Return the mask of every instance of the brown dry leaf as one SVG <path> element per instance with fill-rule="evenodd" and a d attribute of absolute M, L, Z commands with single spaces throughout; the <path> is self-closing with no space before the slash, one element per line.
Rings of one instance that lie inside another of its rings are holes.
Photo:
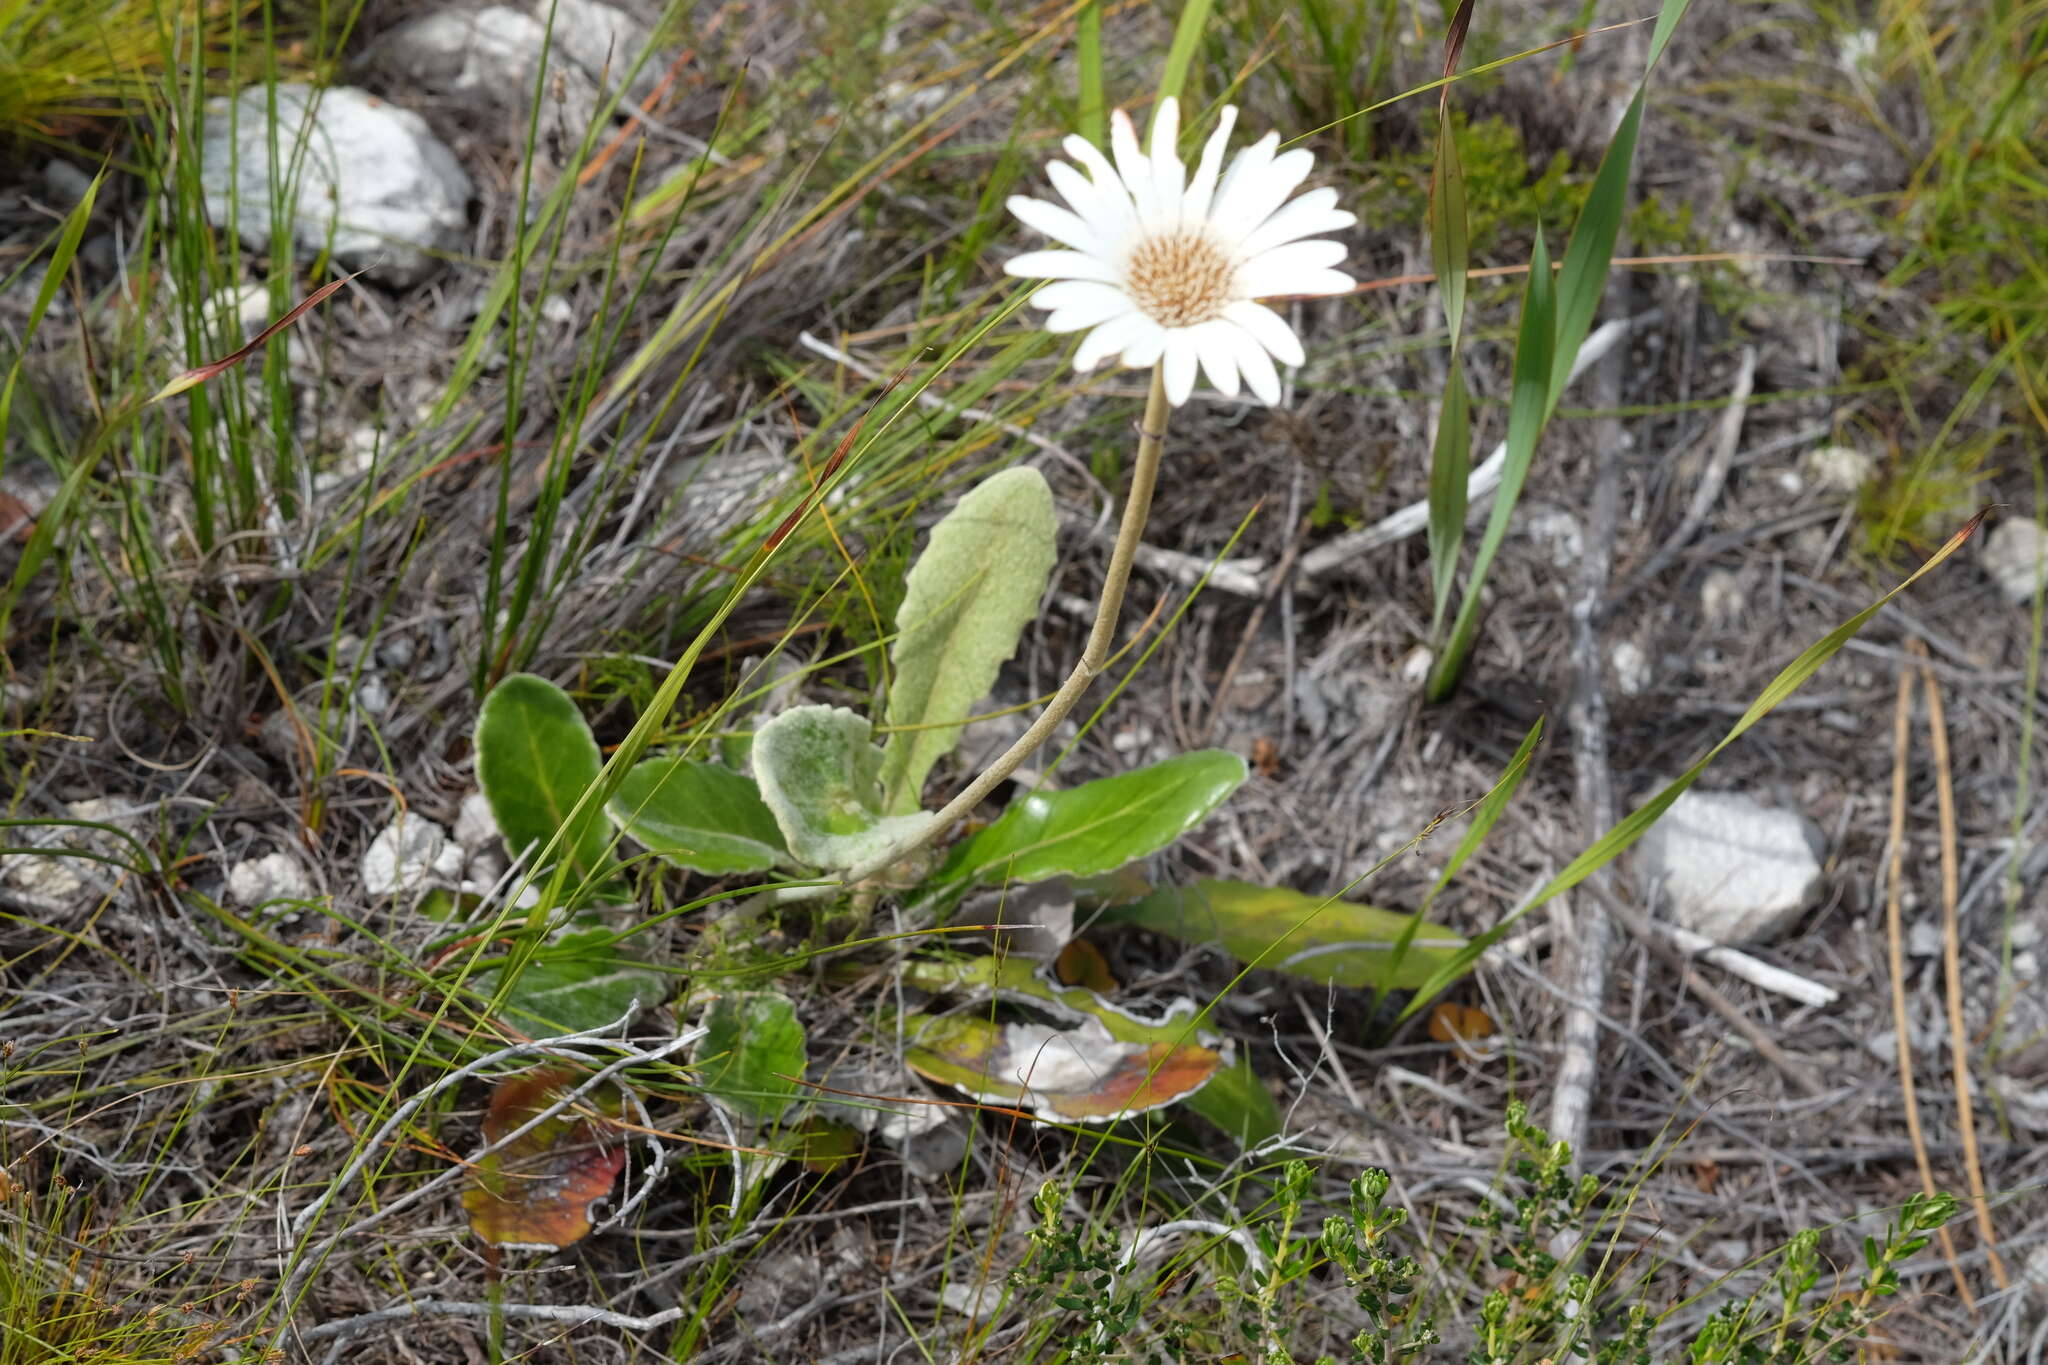
<path fill-rule="evenodd" d="M 1061 985 L 1082 987 L 1106 996 L 1118 990 L 1118 983 L 1101 951 L 1084 939 L 1073 939 L 1062 948 L 1055 962 L 1055 973 Z"/>
<path fill-rule="evenodd" d="M 1451 1002 L 1442 1002 L 1431 1011 L 1428 1028 L 1429 1036 L 1438 1043 L 1466 1043 L 1493 1036 L 1497 1030 L 1495 1023 L 1483 1009 Z"/>
<path fill-rule="evenodd" d="M 627 1159 L 624 1140 L 611 1123 L 590 1113 L 565 1110 L 503 1147 L 486 1155 L 477 1165 L 461 1200 L 477 1236 L 489 1245 L 554 1250 L 574 1244 L 591 1231 L 591 1206 L 608 1196 Z M 494 1144 L 552 1106 L 575 1087 L 582 1076 L 567 1067 L 541 1067 L 499 1082 L 482 1127 L 486 1139 Z"/>
<path fill-rule="evenodd" d="M 999 1024 L 983 1017 L 913 1017 L 906 1062 L 920 1074 L 989 1101 L 1019 1104 L 1047 1122 L 1108 1122 L 1169 1104 L 1191 1095 L 1216 1074 L 1226 1061 L 1220 1053 L 1193 1043 L 1127 1042 L 1114 1038 L 1100 1020 L 1091 1018 L 1065 1029 L 1034 1023 Z"/>

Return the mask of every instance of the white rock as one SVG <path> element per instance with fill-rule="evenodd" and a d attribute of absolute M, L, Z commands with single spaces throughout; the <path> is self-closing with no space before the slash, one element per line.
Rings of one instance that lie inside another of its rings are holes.
<path fill-rule="evenodd" d="M 1922 919 L 1914 922 L 1908 929 L 1906 951 L 1909 956 L 1917 958 L 1932 958 L 1941 955 L 1943 947 L 1943 935 L 1940 925 L 1930 920 Z"/>
<path fill-rule="evenodd" d="M 602 0 L 532 0 L 535 16 L 545 23 L 551 7 L 554 12 L 553 44 L 605 88 L 616 86 L 651 41 L 651 33 L 634 16 Z M 634 100 L 642 100 L 652 93 L 664 73 L 665 65 L 651 58 L 642 65 L 625 92 Z"/>
<path fill-rule="evenodd" d="M 2005 520 L 1992 530 L 1984 545 L 1980 562 L 1998 584 L 2008 599 L 2016 603 L 2030 603 L 2048 574 L 2048 534 L 2038 522 L 2026 517 L 2014 517 Z"/>
<path fill-rule="evenodd" d="M 1830 445 L 1810 450 L 1801 460 L 1802 469 L 1815 486 L 1824 490 L 1847 493 L 1857 492 L 1875 473 L 1875 464 L 1869 456 L 1850 446 Z"/>
<path fill-rule="evenodd" d="M 85 881 L 74 868 L 75 859 L 67 855 L 26 853 L 4 859 L 4 875 L 0 877 L 11 890 L 43 907 L 68 901 L 84 889 Z"/>
<path fill-rule="evenodd" d="M 1576 566 L 1584 554 L 1584 533 L 1577 519 L 1569 512 L 1561 508 L 1537 505 L 1531 508 L 1519 519 L 1524 532 L 1531 540 L 1544 547 L 1557 567 L 1568 568 Z"/>
<path fill-rule="evenodd" d="M 433 136 L 420 116 L 349 86 L 317 92 L 303 83 L 280 83 L 275 89 L 281 157 L 302 145 L 291 226 L 300 249 L 314 253 L 331 243 L 335 259 L 349 267 L 375 266 L 374 278 L 393 284 L 410 284 L 428 274 L 434 263 L 430 251 L 454 247 L 466 230 L 471 181 L 447 147 Z M 218 101 L 207 113 L 201 150 L 201 176 L 208 212 L 218 224 L 227 225 L 232 210 L 243 241 L 256 250 L 269 245 L 271 191 L 265 90 L 252 85 L 229 103 Z"/>
<path fill-rule="evenodd" d="M 594 84 L 576 63 L 551 61 L 548 76 L 536 82 L 544 52 L 561 53 L 561 35 L 574 26 L 558 18 L 556 43 L 550 48 L 545 24 L 527 12 L 494 3 L 475 10 L 440 9 L 411 19 L 390 31 L 378 42 L 373 58 L 381 69 L 410 89 L 441 97 L 462 97 L 505 109 L 525 109 L 538 86 L 547 107 L 543 113 L 558 118 L 564 130 L 579 136 L 595 111 L 598 97 Z"/>
<path fill-rule="evenodd" d="M 1413 687 L 1420 687 L 1426 681 L 1434 662 L 1433 652 L 1426 646 L 1418 645 L 1411 649 L 1402 661 L 1399 670 L 1402 681 Z"/>
<path fill-rule="evenodd" d="M 356 705 L 367 715 L 381 717 L 389 711 L 393 700 L 391 691 L 381 674 L 374 671 L 366 671 L 362 675 L 355 692 Z"/>
<path fill-rule="evenodd" d="M 455 842 L 465 851 L 473 853 L 488 846 L 501 836 L 487 798 L 479 791 L 468 793 L 462 800 L 454 829 Z"/>
<path fill-rule="evenodd" d="M 1726 569 L 1716 569 L 1709 572 L 1702 581 L 1700 596 L 1702 613 L 1710 624 L 1725 626 L 1739 622 L 1747 608 L 1746 595 L 1738 575 Z"/>
<path fill-rule="evenodd" d="M 248 908 L 280 900 L 305 900 L 314 896 L 314 889 L 298 860 L 286 852 L 279 851 L 236 864 L 227 875 L 227 895 L 231 902 Z"/>
<path fill-rule="evenodd" d="M 1639 696 L 1650 686 L 1652 675 L 1649 659 L 1641 647 L 1632 641 L 1620 640 L 1611 647 L 1609 655 L 1617 686 L 1625 696 Z"/>
<path fill-rule="evenodd" d="M 450 842 L 447 833 L 437 823 L 415 815 L 402 815 L 375 836 L 362 858 L 361 870 L 365 893 L 375 897 L 422 889 L 433 880 L 450 880 L 460 875 L 465 858 L 460 847 Z"/>
<path fill-rule="evenodd" d="M 1656 887 L 1670 920 L 1722 944 L 1768 941 L 1792 928 L 1820 884 L 1822 836 L 1812 824 L 1795 812 L 1767 807 L 1739 794 L 1711 794 L 1689 791 L 1681 795 L 1636 847 L 1633 866 L 1644 888 Z"/>

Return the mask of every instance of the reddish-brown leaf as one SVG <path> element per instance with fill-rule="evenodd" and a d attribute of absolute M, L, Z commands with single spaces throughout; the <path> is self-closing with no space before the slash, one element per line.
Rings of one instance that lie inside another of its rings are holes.
<path fill-rule="evenodd" d="M 555 1250 L 574 1244 L 592 1230 L 591 1206 L 608 1196 L 627 1159 L 623 1135 L 587 1098 L 480 1160 L 462 1200 L 476 1235 L 489 1245 Z M 558 1103 L 583 1078 L 566 1067 L 543 1067 L 503 1080 L 494 1091 L 482 1131 L 493 1144 Z"/>

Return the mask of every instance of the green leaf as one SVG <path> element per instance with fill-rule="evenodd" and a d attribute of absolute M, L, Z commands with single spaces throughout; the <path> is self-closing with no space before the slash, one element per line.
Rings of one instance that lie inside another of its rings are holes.
<path fill-rule="evenodd" d="M 1329 984 L 1386 990 L 1415 988 L 1427 980 L 1467 942 L 1454 931 L 1405 914 L 1338 899 L 1232 881 L 1202 879 L 1189 888 L 1162 888 L 1140 902 L 1103 911 L 1104 922 L 1134 925 L 1190 944 L 1218 943 L 1241 963 Z"/>
<path fill-rule="evenodd" d="M 1243 758 L 1227 751 L 1212 749 L 1185 754 L 1136 771 L 1090 782 L 1063 792 L 1034 792 L 1010 806 L 995 822 L 956 845 L 935 880 L 969 879 L 990 884 L 1043 881 L 1058 876 L 1088 877 L 1108 873 L 1167 846 L 1200 823 L 1245 780 L 1248 770 Z"/>
<path fill-rule="evenodd" d="M 513 674 L 494 687 L 483 703 L 475 730 L 478 781 L 507 844 L 515 857 L 538 845 L 543 858 L 566 857 L 577 879 L 587 883 L 608 881 L 615 869 L 602 812 L 592 804 L 568 829 L 566 818 L 597 779 L 603 763 L 597 744 L 571 697 L 551 682 L 530 674 Z"/>
<path fill-rule="evenodd" d="M 1249 1148 L 1280 1134 L 1284 1125 L 1277 1103 L 1253 1069 L 1248 1054 L 1241 1050 L 1234 1064 L 1221 1070 L 1188 1100 L 1188 1108 L 1235 1138 L 1242 1147 Z"/>
<path fill-rule="evenodd" d="M 500 1006 L 499 1015 L 505 1022 L 536 1038 L 586 1031 L 615 1022 L 634 1006 L 649 1007 L 665 1001 L 672 991 L 673 979 L 619 946 L 614 932 L 581 919 L 537 950 L 517 974 Z M 500 971 L 492 970 L 477 974 L 472 983 L 487 998 L 497 994 Z"/>
<path fill-rule="evenodd" d="M 1483 585 L 1506 534 L 1550 410 L 1550 381 L 1555 342 L 1555 292 L 1544 235 L 1539 225 L 1524 295 L 1514 363 L 1503 469 L 1487 525 L 1477 550 L 1454 627 L 1431 671 L 1425 690 L 1429 701 L 1440 702 L 1452 693 L 1462 672 L 1477 625 Z"/>
<path fill-rule="evenodd" d="M 707 1033 L 698 1046 L 700 1086 L 727 1107 L 758 1125 L 770 1125 L 780 1118 L 798 1092 L 806 1063 L 806 1036 L 792 1000 L 778 991 L 724 993 L 713 1002 L 703 1020 Z"/>
<path fill-rule="evenodd" d="M 1076 40 L 1076 62 L 1078 77 L 1077 131 L 1098 148 L 1108 146 L 1105 91 L 1103 73 L 1102 22 L 1102 0 L 1086 0 L 1077 17 Z"/>
<path fill-rule="evenodd" d="M 1545 728 L 1543 719 L 1539 718 L 1527 733 L 1501 777 L 1478 804 L 1474 818 L 1437 880 L 1423 899 L 1422 908 L 1424 912 L 1469 859 L 1482 845 L 1525 776 Z"/>
<path fill-rule="evenodd" d="M 669 863 L 710 875 L 767 871 L 787 854 L 783 835 L 753 780 L 720 764 L 675 757 L 648 760 L 630 769 L 606 810 L 621 831 Z"/>
<path fill-rule="evenodd" d="M 1211 5 L 1211 0 L 1187 0 L 1176 26 L 1162 73 L 1158 94 L 1161 99 L 1180 96 L 1183 92 L 1187 75 L 1198 47 Z"/>
<path fill-rule="evenodd" d="M 881 752 L 870 740 L 871 728 L 868 720 L 845 708 L 813 705 L 788 709 L 762 726 L 755 737 L 753 760 L 761 796 L 779 826 L 791 854 L 804 863 L 821 868 L 851 868 L 920 830 L 931 818 L 924 813 L 886 817 L 881 812 Z"/>
<path fill-rule="evenodd" d="M 1055 509 L 1048 485 L 1035 468 L 1019 467 L 1000 472 L 971 490 L 932 530 L 927 547 L 907 576 L 905 595 L 897 613 L 898 635 L 891 649 L 895 672 L 888 703 L 888 724 L 898 728 L 887 738 L 881 772 L 884 811 L 902 815 L 921 809 L 924 782 L 936 762 L 955 748 L 970 708 L 990 691 L 1002 663 L 1014 653 L 1023 630 L 1035 617 L 1057 554 Z"/>
<path fill-rule="evenodd" d="M 912 1013 L 906 1017 L 905 1063 L 922 1076 L 959 1088 L 979 1099 L 1024 1107 L 1046 1123 L 1109 1123 L 1189 1098 L 1226 1069 L 1223 1054 L 1194 1042 L 1136 1042 L 1117 1039 L 1094 1017 L 1065 1028 L 1029 1022 L 1000 1022 L 971 1014 L 932 1016 Z"/>

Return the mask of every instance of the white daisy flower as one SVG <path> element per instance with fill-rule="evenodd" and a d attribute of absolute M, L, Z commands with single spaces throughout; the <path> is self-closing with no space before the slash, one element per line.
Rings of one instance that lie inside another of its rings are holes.
<path fill-rule="evenodd" d="M 1190 179 L 1176 151 L 1180 115 L 1175 99 L 1162 99 L 1153 127 L 1150 156 L 1141 151 L 1132 123 L 1121 109 L 1112 114 L 1112 162 L 1084 138 L 1069 135 L 1062 145 L 1089 177 L 1058 159 L 1047 164 L 1048 178 L 1069 207 L 1019 195 L 1007 204 L 1018 219 L 1071 249 L 1024 252 L 1004 266 L 1012 276 L 1055 280 L 1033 296 L 1053 333 L 1092 329 L 1076 350 L 1075 368 L 1085 373 L 1115 354 L 1133 368 L 1162 363 L 1168 399 L 1176 406 L 1189 398 L 1199 366 L 1219 392 L 1234 397 L 1242 384 L 1268 405 L 1277 402 L 1281 388 L 1273 360 L 1296 367 L 1305 359 L 1299 340 L 1282 317 L 1254 300 L 1275 295 L 1326 295 L 1348 292 L 1355 282 L 1335 268 L 1347 254 L 1341 241 L 1303 239 L 1351 226 L 1355 215 L 1336 208 L 1337 190 L 1321 187 L 1285 203 L 1312 168 L 1313 156 L 1305 148 L 1279 153 L 1276 132 L 1243 149 L 1222 172 L 1221 159 L 1238 111 L 1226 105 Z"/>

